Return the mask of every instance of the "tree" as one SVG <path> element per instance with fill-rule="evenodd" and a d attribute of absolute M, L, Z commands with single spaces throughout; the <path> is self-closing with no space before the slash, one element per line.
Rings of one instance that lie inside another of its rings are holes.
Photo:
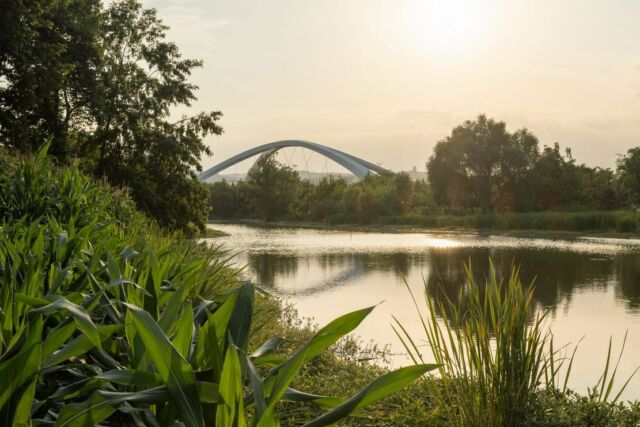
<path fill-rule="evenodd" d="M 622 197 L 627 204 L 638 206 L 640 203 L 640 147 L 634 147 L 636 148 L 629 149 L 625 155 L 618 159 L 617 164 L 618 183 Z"/>
<path fill-rule="evenodd" d="M 96 71 L 100 66 L 100 50 L 98 42 L 100 15 L 100 0 L 65 1 L 61 0 L 0 0 L 0 79 L 0 143 L 27 152 L 34 152 L 47 138 L 51 138 L 50 153 L 63 160 L 70 154 L 67 149 L 73 132 L 91 122 L 89 110 L 96 92 Z"/>
<path fill-rule="evenodd" d="M 251 199 L 254 204 L 254 211 L 256 215 L 267 221 L 283 217 L 291 213 L 291 208 L 298 195 L 298 190 L 300 187 L 300 179 L 297 172 L 287 166 L 282 165 L 272 156 L 266 156 L 259 159 L 256 165 L 248 172 L 247 183 L 250 189 Z"/>
<path fill-rule="evenodd" d="M 597 167 L 592 168 L 585 165 L 581 165 L 575 168 L 580 181 L 581 195 L 581 203 L 587 208 L 602 210 L 609 210 L 614 209 L 620 205 L 619 195 L 616 189 L 616 177 L 613 171 Z"/>
<path fill-rule="evenodd" d="M 565 149 L 565 156 L 561 153 L 559 144 L 555 143 L 553 147 L 545 146 L 532 172 L 532 177 L 529 187 L 532 193 L 532 197 L 535 201 L 535 210 L 555 210 L 564 209 L 576 204 L 579 201 L 581 188 L 576 165 L 569 149 Z"/>
<path fill-rule="evenodd" d="M 498 206 L 505 210 L 514 208 L 515 187 L 535 162 L 538 151 L 537 138 L 525 129 L 512 134 L 507 132 L 505 123 L 479 115 L 476 120 L 469 120 L 453 129 L 452 134 L 437 143 L 427 165 L 429 181 L 433 187 L 434 195 L 437 201 L 447 206 L 459 208 L 479 207 L 484 212 L 491 212 Z"/>
<path fill-rule="evenodd" d="M 203 112 L 191 117 L 172 118 L 171 109 L 176 106 L 188 106 L 195 98 L 196 86 L 188 81 L 192 70 L 202 65 L 201 61 L 182 58 L 178 47 L 166 39 L 167 27 L 152 9 L 145 9 L 135 0 L 117 0 L 104 9 L 99 0 L 41 1 L 32 2 L 8 1 L 1 18 L 15 33 L 3 31 L 0 53 L 0 75 L 6 84 L 0 86 L 0 142 L 25 152 L 43 143 L 47 137 L 52 138 L 51 153 L 64 162 L 78 156 L 87 168 L 99 177 L 105 177 L 114 185 L 128 187 L 139 207 L 156 218 L 161 225 L 191 231 L 203 228 L 207 217 L 207 192 L 197 179 L 194 171 L 200 170 L 200 159 L 203 154 L 211 154 L 202 139 L 207 135 L 223 133 L 217 123 L 221 112 Z"/>

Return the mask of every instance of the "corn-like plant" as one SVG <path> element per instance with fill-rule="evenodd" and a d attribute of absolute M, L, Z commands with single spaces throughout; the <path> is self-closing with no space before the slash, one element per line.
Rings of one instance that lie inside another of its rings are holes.
<path fill-rule="evenodd" d="M 8 178 L 1 181 L 2 195 L 0 238 L 0 426 L 50 425 L 55 426 L 133 425 L 166 426 L 279 426 L 278 405 L 281 401 L 314 402 L 327 408 L 326 413 L 307 423 L 308 427 L 329 425 L 402 388 L 435 366 L 415 365 L 384 374 L 347 400 L 299 392 L 288 387 L 301 366 L 357 327 L 374 307 L 345 314 L 322 328 L 288 359 L 277 351 L 282 338 L 272 337 L 257 349 L 249 349 L 256 289 L 251 283 L 238 283 L 237 272 L 229 267 L 227 252 L 163 233 L 132 210 L 123 215 L 117 209 L 118 203 L 105 203 L 101 195 L 118 200 L 107 188 L 84 177 L 77 169 L 55 170 L 47 164 L 43 151 L 36 158 L 16 162 Z"/>

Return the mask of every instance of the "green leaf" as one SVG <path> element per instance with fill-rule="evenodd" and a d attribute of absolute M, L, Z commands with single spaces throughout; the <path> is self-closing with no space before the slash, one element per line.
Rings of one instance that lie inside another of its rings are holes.
<path fill-rule="evenodd" d="M 157 369 L 173 398 L 182 416 L 184 422 L 187 427 L 204 425 L 203 415 L 198 397 L 195 375 L 189 363 L 185 360 L 171 343 L 160 327 L 153 319 L 149 313 L 131 304 L 126 304 L 134 325 L 140 337 L 146 348 L 146 353 Z"/>
<path fill-rule="evenodd" d="M 238 295 L 231 316 L 229 320 L 228 329 L 233 341 L 240 350 L 246 352 L 248 344 L 250 326 L 251 328 L 254 300 L 255 288 L 251 283 L 245 282 L 237 289 Z"/>
<path fill-rule="evenodd" d="M 107 371 L 96 377 L 97 378 L 106 380 L 115 383 L 125 385 L 134 385 L 140 387 L 156 387 L 162 385 L 162 378 L 157 373 L 146 371 L 131 369 L 117 369 L 113 370 Z"/>
<path fill-rule="evenodd" d="M 94 344 L 89 340 L 87 336 L 83 334 L 73 339 L 58 351 L 55 352 L 43 362 L 43 367 L 49 367 L 61 363 L 69 358 L 83 354 L 95 347 Z M 99 326 L 97 329 L 102 340 L 105 340 L 115 333 L 123 329 L 125 325 L 108 325 L 104 326 Z"/>
<path fill-rule="evenodd" d="M 328 408 L 334 408 L 338 406 L 344 402 L 344 399 L 342 399 L 335 397 L 321 395 L 317 395 L 299 391 L 294 389 L 288 388 L 283 395 L 281 400 L 301 403 L 304 402 L 312 402 Z"/>
<path fill-rule="evenodd" d="M 262 346 L 248 356 L 252 359 L 255 359 L 273 353 L 276 349 L 278 345 L 284 341 L 284 339 L 279 337 L 274 337 L 267 340 Z"/>
<path fill-rule="evenodd" d="M 335 408 L 308 423 L 303 426 L 307 427 L 318 427 L 331 425 L 355 411 L 363 408 L 397 391 L 410 384 L 424 374 L 429 371 L 436 369 L 438 365 L 414 365 L 398 369 L 381 376 L 372 382 L 351 398 Z"/>
<path fill-rule="evenodd" d="M 57 427 L 91 427 L 96 425 L 110 416 L 116 409 L 119 406 L 125 402 L 133 402 L 151 404 L 157 404 L 166 402 L 170 397 L 166 387 L 162 386 L 142 391 L 132 392 L 112 392 L 98 391 L 93 393 L 88 400 L 82 402 L 65 405 L 62 409 L 55 425 Z"/>
<path fill-rule="evenodd" d="M 14 421 L 24 419 L 24 414 L 17 413 L 17 409 L 25 407 L 27 401 L 32 402 L 34 397 L 35 389 L 30 383 L 35 383 L 41 362 L 41 340 L 43 324 L 42 315 L 32 316 L 28 325 L 24 330 L 25 339 L 19 351 L 11 358 L 0 363 L 0 425 L 14 425 Z"/>
<path fill-rule="evenodd" d="M 315 357 L 330 346 L 336 342 L 342 337 L 353 331 L 372 311 L 376 306 L 372 306 L 367 308 L 355 311 L 339 317 L 334 320 L 318 331 L 307 345 L 305 350 L 306 354 L 306 361 Z"/>
<path fill-rule="evenodd" d="M 219 389 L 220 395 L 224 403 L 218 406 L 216 413 L 216 426 L 245 426 L 244 409 L 242 390 L 242 373 L 237 349 L 230 338 L 231 342 L 227 350 L 223 366 Z"/>
<path fill-rule="evenodd" d="M 178 351 L 185 359 L 189 359 L 189 353 L 190 353 L 194 327 L 193 320 L 193 309 L 188 303 L 184 308 L 182 313 L 174 327 L 176 331 L 172 341 L 173 344 Z"/>
<path fill-rule="evenodd" d="M 46 314 L 55 312 L 61 310 L 67 310 L 71 313 L 79 327 L 87 337 L 96 347 L 101 348 L 101 341 L 96 327 L 91 318 L 84 308 L 71 302 L 65 298 L 60 296 L 52 296 L 56 299 L 46 306 L 31 310 L 32 313 L 39 313 Z"/>

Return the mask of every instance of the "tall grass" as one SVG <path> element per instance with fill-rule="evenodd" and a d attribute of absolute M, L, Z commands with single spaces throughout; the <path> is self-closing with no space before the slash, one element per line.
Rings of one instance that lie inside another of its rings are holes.
<path fill-rule="evenodd" d="M 554 349 L 552 336 L 546 326 L 547 313 L 535 308 L 533 302 L 533 286 L 523 286 L 519 279 L 518 270 L 514 267 L 505 281 L 498 276 L 491 262 L 486 281 L 480 283 L 475 279 L 470 264 L 466 266 L 466 283 L 457 300 L 448 300 L 438 303 L 427 297 L 428 317 L 420 316 L 427 341 L 437 364 L 442 381 L 434 382 L 430 390 L 452 425 L 505 427 L 524 425 L 529 413 L 529 406 L 542 386 L 566 393 L 576 348 L 569 357 L 560 357 L 567 349 Z M 591 393 L 600 401 L 605 401 L 611 397 L 619 360 L 611 371 L 611 343 L 604 371 Z M 424 363 L 423 357 L 416 342 L 396 319 L 394 329 L 415 363 Z M 615 397 L 616 401 L 628 383 L 630 377 Z M 448 313 L 441 319 L 437 313 Z"/>
<path fill-rule="evenodd" d="M 616 210 L 614 211 L 592 211 L 574 212 L 554 211 L 484 214 L 454 215 L 419 215 L 387 216 L 377 218 L 377 224 L 413 225 L 434 228 L 459 228 L 489 230 L 526 230 L 596 232 L 640 232 L 640 216 L 634 212 L 627 210 Z"/>

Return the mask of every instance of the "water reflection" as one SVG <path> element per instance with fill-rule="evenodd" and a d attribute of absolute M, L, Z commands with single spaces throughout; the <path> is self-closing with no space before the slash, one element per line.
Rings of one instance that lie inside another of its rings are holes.
<path fill-rule="evenodd" d="M 477 248 L 426 249 L 423 253 L 359 253 L 307 254 L 299 255 L 259 252 L 246 254 L 246 262 L 256 281 L 262 286 L 272 288 L 288 296 L 303 295 L 310 296 L 318 293 L 329 292 L 334 288 L 347 285 L 357 279 L 376 272 L 393 273 L 395 280 L 401 283 L 405 278 L 417 276 L 424 280 L 429 296 L 441 301 L 445 298 L 455 299 L 465 283 L 465 272 L 463 266 L 470 263 L 476 280 L 485 281 L 491 259 L 499 277 L 507 278 L 513 266 L 518 267 L 523 284 L 535 284 L 534 299 L 535 303 L 552 311 L 571 303 L 572 296 L 579 290 L 615 288 L 615 297 L 623 302 L 627 310 L 636 313 L 640 311 L 640 254 L 600 255 L 553 251 Z"/>
<path fill-rule="evenodd" d="M 498 275 L 508 275 L 513 265 L 518 266 L 523 284 L 535 283 L 534 300 L 536 306 L 550 310 L 549 323 L 558 344 L 575 343 L 586 336 L 573 369 L 573 388 L 584 391 L 595 383 L 594 366 L 601 366 L 610 336 L 621 343 L 625 330 L 629 331 L 628 349 L 631 354 L 640 349 L 640 240 L 592 239 L 529 239 L 492 236 L 418 234 L 347 233 L 309 230 L 265 229 L 231 225 L 217 226 L 231 236 L 215 240 L 240 253 L 237 262 L 248 267 L 246 271 L 252 280 L 295 303 L 301 315 L 313 317 L 321 324 L 349 311 L 372 305 L 378 305 L 371 316 L 358 328 L 357 333 L 365 339 L 384 344 L 390 343 L 399 351 L 397 339 L 389 325 L 393 316 L 398 318 L 418 341 L 423 334 L 407 285 L 416 296 L 424 295 L 442 302 L 446 298 L 454 300 L 465 284 L 464 263 L 471 263 L 476 280 L 484 280 L 491 258 Z M 631 382 L 625 397 L 632 398 L 640 397 L 640 376 Z M 621 379 L 636 366 L 630 362 L 620 372 Z M 417 298 L 420 308 L 425 309 L 425 298 Z"/>

